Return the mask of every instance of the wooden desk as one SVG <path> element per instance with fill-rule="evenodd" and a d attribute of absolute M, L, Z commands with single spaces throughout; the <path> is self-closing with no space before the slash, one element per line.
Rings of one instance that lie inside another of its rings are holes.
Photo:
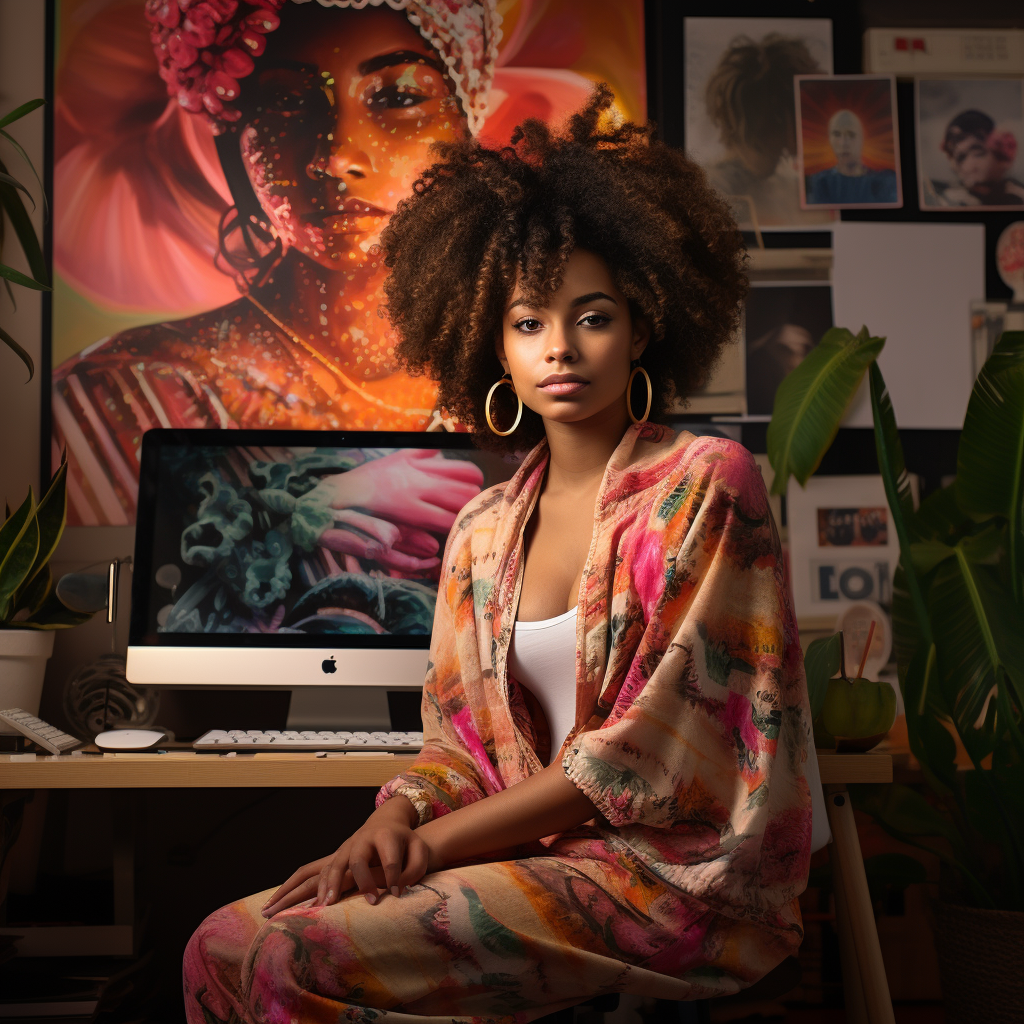
<path fill-rule="evenodd" d="M 415 755 L 358 754 L 339 753 L 317 758 L 313 752 L 236 754 L 232 757 L 180 749 L 163 754 L 134 753 L 39 756 L 29 760 L 12 760 L 11 754 L 0 754 L 0 789 L 127 789 L 217 787 L 230 788 L 379 787 L 411 765 Z M 819 768 L 823 786 L 892 781 L 892 759 L 889 755 L 819 753 Z"/>
<path fill-rule="evenodd" d="M 186 747 L 160 754 L 146 753 L 64 755 L 57 757 L 0 754 L 0 790 L 206 788 L 379 787 L 413 763 L 414 755 L 341 753 L 318 757 L 313 753 L 199 754 Z M 836 908 L 848 1017 L 851 1024 L 894 1024 L 894 1018 L 847 784 L 892 782 L 894 761 L 888 753 L 842 754 L 819 752 L 818 763 L 833 840 L 830 850 L 836 897 Z M 108 952 L 131 954 L 134 934 L 133 851 L 127 833 L 115 842 L 114 887 L 115 925 L 79 928 L 0 929 L 0 934 L 21 935 L 20 955 L 73 955 L 84 939 L 95 954 L 101 946 Z"/>

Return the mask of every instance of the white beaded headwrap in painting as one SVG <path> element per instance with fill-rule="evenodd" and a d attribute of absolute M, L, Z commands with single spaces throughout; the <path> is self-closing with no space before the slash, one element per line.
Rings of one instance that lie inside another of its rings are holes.
<path fill-rule="evenodd" d="M 493 76 L 500 33 L 500 15 L 496 9 L 496 0 L 291 0 L 295 3 L 316 2 L 325 7 L 361 9 L 368 7 L 387 6 L 396 11 L 403 12 L 425 40 L 438 52 L 468 120 L 470 132 L 477 135 L 487 111 L 488 94 Z"/>

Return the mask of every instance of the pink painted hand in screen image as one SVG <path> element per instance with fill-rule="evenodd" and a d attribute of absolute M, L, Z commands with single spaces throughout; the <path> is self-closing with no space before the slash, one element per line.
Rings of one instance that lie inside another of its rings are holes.
<path fill-rule="evenodd" d="M 484 477 L 479 467 L 470 462 L 444 458 L 438 450 L 400 451 L 361 465 L 345 473 L 324 477 L 313 490 L 327 494 L 329 507 L 336 510 L 336 527 L 325 530 L 319 544 L 341 554 L 371 559 L 389 569 L 410 572 L 433 571 L 440 563 L 439 536 L 446 536 L 454 524 L 457 513 L 480 491 Z M 353 526 L 357 532 L 340 527 L 344 525 Z"/>

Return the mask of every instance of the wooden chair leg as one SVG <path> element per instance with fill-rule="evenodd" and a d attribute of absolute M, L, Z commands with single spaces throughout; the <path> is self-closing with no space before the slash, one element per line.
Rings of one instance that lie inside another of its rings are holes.
<path fill-rule="evenodd" d="M 844 1000 L 847 1024 L 869 1024 L 862 980 L 850 920 L 846 889 L 839 860 L 835 855 L 830 852 L 830 862 L 832 875 L 836 914 L 836 920 L 843 984 Z"/>
<path fill-rule="evenodd" d="M 834 878 L 837 918 L 841 941 L 845 928 L 853 947 L 856 971 L 859 976 L 865 1018 L 868 1024 L 895 1024 L 894 1015 L 871 903 L 851 802 L 845 785 L 826 786 L 826 807 L 833 838 L 830 853 L 835 870 Z M 855 1021 L 853 991 L 857 986 L 845 986 L 851 1021 Z M 844 961 L 844 983 L 848 977 Z"/>

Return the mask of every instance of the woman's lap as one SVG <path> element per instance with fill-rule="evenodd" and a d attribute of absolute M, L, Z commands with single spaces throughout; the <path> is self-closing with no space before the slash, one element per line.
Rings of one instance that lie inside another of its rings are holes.
<path fill-rule="evenodd" d="M 578 856 L 537 856 L 519 860 L 456 866 L 428 876 L 397 899 L 386 894 L 376 906 L 357 895 L 325 908 L 295 907 L 266 922 L 259 912 L 270 890 L 222 908 L 200 925 L 186 952 L 184 971 L 186 1009 L 189 1022 L 244 1020 L 283 1024 L 295 1021 L 384 1021 L 400 1024 L 459 1020 L 525 1022 L 601 992 L 635 992 L 667 998 L 685 998 L 691 986 L 658 970 L 692 957 L 672 947 L 692 945 L 679 935 L 680 914 L 692 917 L 656 879 L 638 875 L 632 862 L 620 856 L 607 861 Z M 705 929 L 694 919 L 696 946 Z"/>

